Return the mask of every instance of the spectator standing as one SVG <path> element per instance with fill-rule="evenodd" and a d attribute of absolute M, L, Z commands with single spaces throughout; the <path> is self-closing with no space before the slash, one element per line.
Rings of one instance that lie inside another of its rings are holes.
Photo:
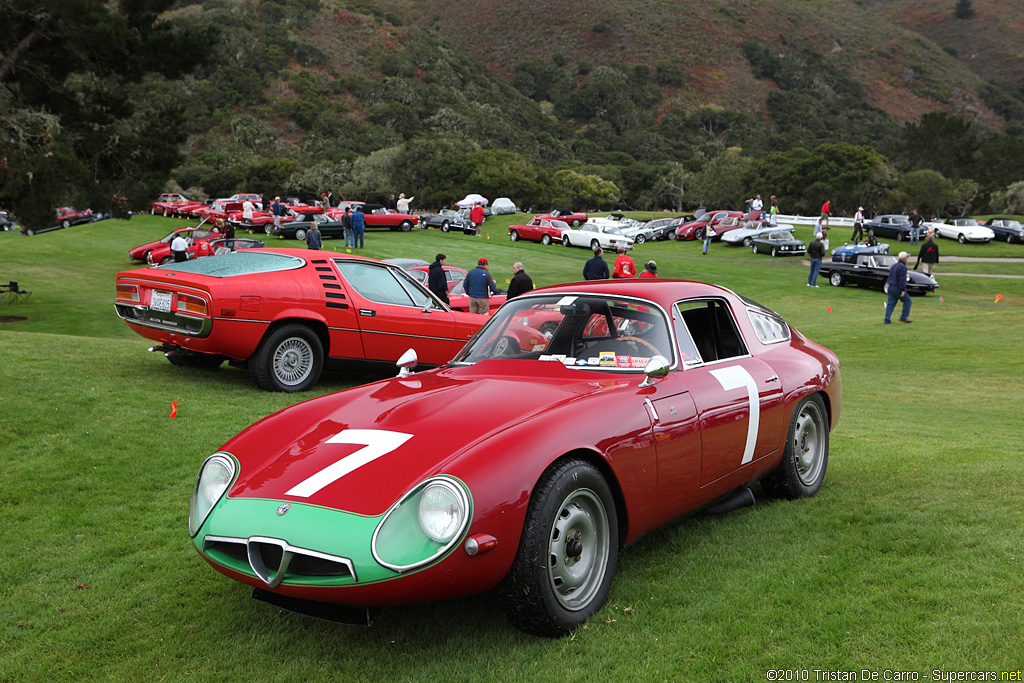
<path fill-rule="evenodd" d="M 283 207 L 280 201 L 280 197 L 276 196 L 274 201 L 272 205 L 273 223 L 275 227 L 279 227 L 281 222 L 281 217 L 283 213 Z"/>
<path fill-rule="evenodd" d="M 751 203 L 750 208 L 751 210 L 761 212 L 763 209 L 763 202 L 759 193 Z"/>
<path fill-rule="evenodd" d="M 863 211 L 863 207 L 859 206 L 854 217 L 853 233 L 850 240 L 854 243 L 863 238 L 863 226 L 864 220 Z"/>
<path fill-rule="evenodd" d="M 481 227 L 485 220 L 485 212 L 482 204 L 478 202 L 473 207 L 470 212 L 470 219 L 474 226 L 476 234 L 476 236 L 481 236 Z"/>
<path fill-rule="evenodd" d="M 657 271 L 657 265 L 655 261 L 652 260 L 645 263 L 644 270 L 638 275 L 638 279 L 658 278 Z"/>
<path fill-rule="evenodd" d="M 242 205 L 242 209 L 243 219 L 251 224 L 253 217 L 255 208 L 253 202 L 247 198 Z"/>
<path fill-rule="evenodd" d="M 353 234 L 353 248 L 364 248 L 365 215 L 360 205 L 357 205 L 350 218 Z"/>
<path fill-rule="evenodd" d="M 259 210 L 264 211 L 270 211 L 270 202 L 268 197 L 265 194 L 261 196 L 261 204 Z"/>
<path fill-rule="evenodd" d="M 609 279 L 609 270 L 607 264 L 602 257 L 604 252 L 599 246 L 593 250 L 594 256 L 586 262 L 583 271 L 584 280 L 591 281 L 589 280 Z"/>
<path fill-rule="evenodd" d="M 344 244 L 345 248 L 355 248 L 355 240 L 352 226 L 351 209 L 347 205 L 341 218 L 344 236 Z"/>
<path fill-rule="evenodd" d="M 706 255 L 708 252 L 712 238 L 716 235 L 716 232 L 710 222 L 697 230 L 697 237 L 703 241 L 703 249 L 702 254 Z"/>
<path fill-rule="evenodd" d="M 776 196 L 772 195 L 770 200 L 769 219 L 769 224 L 773 227 L 777 226 L 777 218 L 779 213 L 779 209 L 778 202 Z"/>
<path fill-rule="evenodd" d="M 470 300 L 469 313 L 486 314 L 489 310 L 489 297 L 491 293 L 497 293 L 497 288 L 493 278 L 488 269 L 488 260 L 482 257 L 478 261 L 477 267 L 470 271 L 465 278 L 465 288 Z"/>
<path fill-rule="evenodd" d="M 821 208 L 820 223 L 827 226 L 831 213 L 830 204 L 830 200 L 826 199 Z"/>
<path fill-rule="evenodd" d="M 385 203 L 385 208 L 391 211 L 397 211 L 397 203 L 393 194 L 391 194 L 388 198 Z"/>
<path fill-rule="evenodd" d="M 884 324 L 891 324 L 891 315 L 898 301 L 902 300 L 902 310 L 900 318 L 900 322 L 910 323 L 909 314 L 911 307 L 910 296 L 906 289 L 907 271 L 906 263 L 909 256 L 908 252 L 900 252 L 897 261 L 890 269 L 887 284 L 887 303 L 885 309 Z"/>
<path fill-rule="evenodd" d="M 512 268 L 513 274 L 506 295 L 508 300 L 517 296 L 528 292 L 534 290 L 534 285 L 531 278 L 526 274 L 522 262 L 515 262 Z"/>
<path fill-rule="evenodd" d="M 446 304 L 450 303 L 448 295 L 447 278 L 445 274 L 444 267 L 446 260 L 446 255 L 442 253 L 438 253 L 435 258 L 435 262 L 431 263 L 428 269 L 428 289 L 432 292 Z"/>
<path fill-rule="evenodd" d="M 909 218 L 911 227 L 910 232 L 910 244 L 915 245 L 920 244 L 920 234 L 921 226 L 924 220 L 922 216 L 918 213 L 917 209 L 914 209 Z"/>
<path fill-rule="evenodd" d="M 822 240 L 823 235 L 820 232 L 815 234 L 814 240 L 808 246 L 807 253 L 810 258 L 810 270 L 807 283 L 807 287 L 819 287 L 816 283 L 818 275 L 820 272 L 825 252 L 825 246 Z"/>
<path fill-rule="evenodd" d="M 193 241 L 194 249 L 194 254 L 195 258 L 209 256 L 213 253 L 210 245 L 208 241 L 203 239 L 199 239 Z"/>
<path fill-rule="evenodd" d="M 330 209 L 333 205 L 333 191 L 328 190 L 325 196 L 325 207 Z"/>
<path fill-rule="evenodd" d="M 922 244 L 913 270 L 917 270 L 920 264 L 924 263 L 924 271 L 928 276 L 933 276 L 933 266 L 939 263 L 939 249 L 937 244 L 933 239 L 933 233 L 929 231 L 925 240 Z"/>
<path fill-rule="evenodd" d="M 627 254 L 624 245 L 617 248 L 618 253 L 612 274 L 612 279 L 631 279 L 636 277 L 636 270 L 634 262 Z"/>
<path fill-rule="evenodd" d="M 314 250 L 318 250 L 322 249 L 322 234 L 315 220 L 314 220 L 306 232 L 305 241 L 307 245 L 307 249 Z"/>
<path fill-rule="evenodd" d="M 410 206 L 411 202 L 416 198 L 414 197 L 406 198 L 405 193 L 401 193 L 398 200 L 396 204 L 398 212 L 403 213 L 409 213 Z"/>
<path fill-rule="evenodd" d="M 187 251 L 189 244 L 187 240 L 179 233 L 177 233 L 171 242 L 170 249 L 176 263 L 186 261 L 188 257 Z"/>

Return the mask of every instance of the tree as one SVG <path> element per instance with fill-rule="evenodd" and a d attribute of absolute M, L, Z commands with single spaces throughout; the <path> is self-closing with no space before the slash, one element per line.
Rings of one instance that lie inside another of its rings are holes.
<path fill-rule="evenodd" d="M 928 170 L 920 170 L 911 172 L 905 175 L 902 184 L 910 207 L 918 209 L 921 214 L 926 216 L 937 215 L 941 213 L 958 199 L 958 194 L 955 190 L 952 182 L 936 171 Z"/>
<path fill-rule="evenodd" d="M 556 194 L 554 201 L 559 204 L 563 204 L 573 208 L 584 208 L 613 207 L 617 205 L 620 199 L 619 188 L 614 184 L 595 175 L 583 175 L 571 170 L 558 170 L 553 177 Z"/>
<path fill-rule="evenodd" d="M 720 209 L 733 208 L 743 201 L 744 187 L 743 177 L 751 164 L 751 159 L 741 156 L 736 150 L 728 150 L 710 161 L 705 168 L 693 177 L 690 187 L 690 196 L 702 205 Z"/>
<path fill-rule="evenodd" d="M 676 212 L 683 211 L 684 202 L 688 197 L 694 174 L 679 163 L 669 163 L 661 178 L 661 196 L 671 203 Z"/>
<path fill-rule="evenodd" d="M 1009 185 L 1001 195 L 1001 203 L 1003 210 L 1009 213 L 1018 214 L 1024 214 L 1024 181 L 1020 181 Z"/>

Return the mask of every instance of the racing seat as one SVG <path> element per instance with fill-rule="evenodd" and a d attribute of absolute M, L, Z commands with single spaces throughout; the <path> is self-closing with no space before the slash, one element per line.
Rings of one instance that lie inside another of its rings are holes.
<path fill-rule="evenodd" d="M 28 303 L 32 292 L 20 289 L 17 281 L 10 281 L 7 287 L 0 286 L 3 289 L 0 292 L 0 303 L 4 302 L 13 303 Z"/>

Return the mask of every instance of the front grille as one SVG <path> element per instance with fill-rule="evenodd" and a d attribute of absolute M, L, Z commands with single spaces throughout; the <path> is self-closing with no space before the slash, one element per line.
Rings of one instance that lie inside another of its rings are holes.
<path fill-rule="evenodd" d="M 292 546 L 279 539 L 260 537 L 240 538 L 217 536 L 205 536 L 202 550 L 215 559 L 227 565 L 245 563 L 265 583 L 271 587 L 312 577 L 326 577 L 356 580 L 356 574 L 351 559 Z"/>

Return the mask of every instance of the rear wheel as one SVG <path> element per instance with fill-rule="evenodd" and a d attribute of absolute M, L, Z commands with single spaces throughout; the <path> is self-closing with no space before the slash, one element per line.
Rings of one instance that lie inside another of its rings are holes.
<path fill-rule="evenodd" d="M 646 237 L 641 233 L 638 233 L 635 238 L 635 242 L 638 244 L 642 244 L 646 241 Z"/>
<path fill-rule="evenodd" d="M 590 244 L 592 250 L 596 250 L 600 247 L 600 243 L 597 239 L 593 239 Z"/>
<path fill-rule="evenodd" d="M 961 234 L 958 234 L 957 240 L 960 244 L 964 244 L 966 241 L 966 239 L 963 233 L 959 233 Z"/>
<path fill-rule="evenodd" d="M 580 225 L 581 221 L 578 219 L 573 219 L 573 222 L 572 220 L 571 224 L 573 227 L 577 227 Z"/>
<path fill-rule="evenodd" d="M 68 219 L 65 219 L 61 221 L 61 226 L 66 229 L 70 227 L 71 223 Z"/>
<path fill-rule="evenodd" d="M 554 464 L 541 478 L 530 500 L 515 560 L 500 588 L 501 599 L 507 616 L 515 626 L 529 633 L 550 637 L 562 636 L 583 625 L 606 601 L 616 566 L 618 543 L 617 513 L 609 486 L 598 470 L 584 460 L 568 459 Z"/>
<path fill-rule="evenodd" d="M 813 394 L 800 401 L 792 415 L 786 448 L 779 466 L 762 481 L 762 487 L 771 495 L 789 499 L 814 496 L 820 488 L 826 473 L 829 450 L 828 419 L 823 400 L 818 394 Z"/>
<path fill-rule="evenodd" d="M 1006 239 L 1007 243 L 1012 243 L 1013 239 L 1011 232 L 1006 235 Z"/>
<path fill-rule="evenodd" d="M 449 233 L 450 227 L 449 221 L 445 220 L 446 221 L 443 221 L 440 227 L 441 231 L 445 233 Z"/>
<path fill-rule="evenodd" d="M 547 234 L 543 234 L 541 239 L 541 243 L 544 245 L 549 245 L 552 243 L 552 239 L 550 235 Z"/>
<path fill-rule="evenodd" d="M 306 234 L 306 230 L 300 228 L 295 231 L 295 237 L 296 239 L 301 241 L 305 239 Z"/>
<path fill-rule="evenodd" d="M 519 240 L 519 235 L 517 231 L 515 230 L 511 230 L 510 233 L 510 241 L 515 242 Z"/>
<path fill-rule="evenodd" d="M 401 221 L 400 228 L 401 232 L 407 232 L 411 231 L 412 227 L 412 222 L 408 220 Z"/>
<path fill-rule="evenodd" d="M 169 255 L 164 257 L 160 260 L 160 265 L 164 265 L 170 263 L 174 260 L 172 256 Z"/>
<path fill-rule="evenodd" d="M 903 234 L 901 231 L 897 231 L 896 236 L 896 238 L 897 242 L 901 242 L 903 239 Z"/>
<path fill-rule="evenodd" d="M 752 238 L 750 237 L 745 237 L 742 242 L 743 246 L 748 247 L 752 246 L 753 242 Z"/>
<path fill-rule="evenodd" d="M 829 281 L 832 286 L 841 286 L 843 283 L 843 277 L 841 273 L 837 271 L 833 271 L 829 277 Z"/>
<path fill-rule="evenodd" d="M 771 254 L 772 257 L 776 257 L 778 255 L 778 251 L 777 247 L 772 247 Z"/>
<path fill-rule="evenodd" d="M 569 238 L 567 236 L 563 236 L 562 241 L 563 246 L 566 247 L 570 247 L 571 245 Z"/>
<path fill-rule="evenodd" d="M 323 347 L 319 337 L 307 326 L 299 324 L 289 324 L 274 330 L 263 339 L 250 360 L 250 370 L 255 383 L 261 388 L 268 391 L 297 392 L 311 388 L 318 378 L 322 370 L 324 357 Z"/>
<path fill-rule="evenodd" d="M 758 251 L 758 246 L 757 244 L 753 244 L 752 246 L 752 250 L 754 254 L 760 253 Z"/>

